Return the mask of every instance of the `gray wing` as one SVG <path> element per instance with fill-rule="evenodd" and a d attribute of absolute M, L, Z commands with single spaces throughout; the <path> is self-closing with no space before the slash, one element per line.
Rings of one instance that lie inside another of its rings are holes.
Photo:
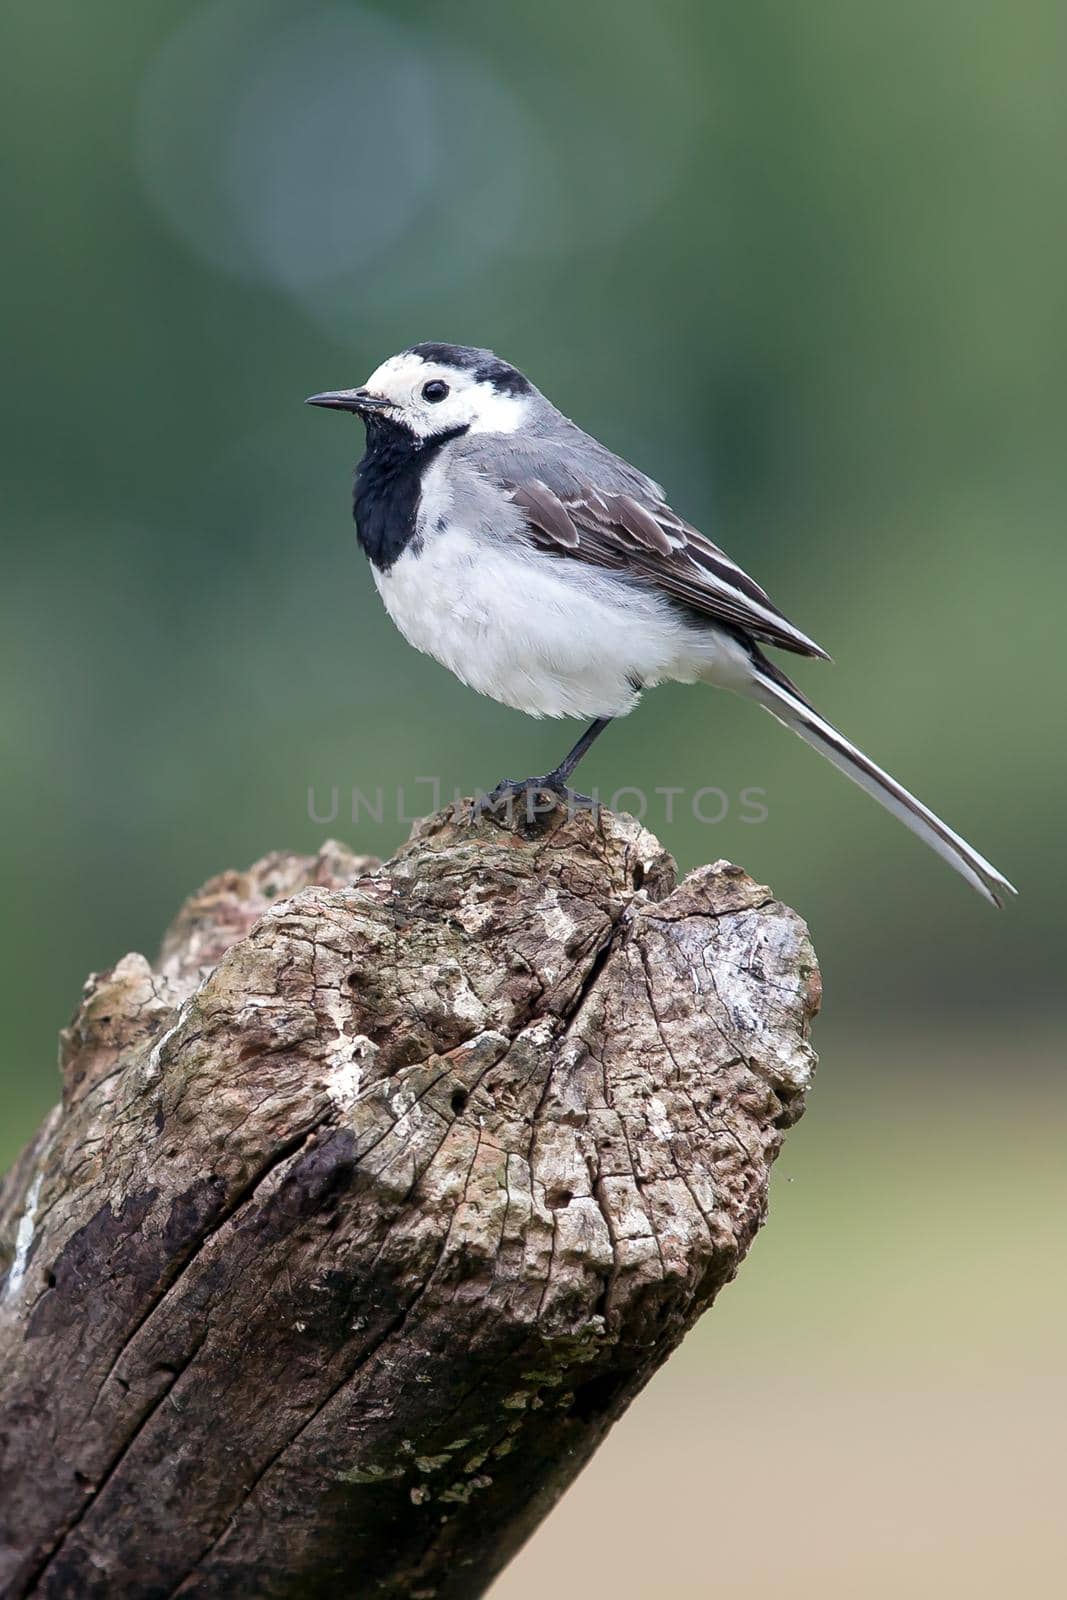
<path fill-rule="evenodd" d="M 522 513 L 529 538 L 536 546 L 557 555 L 631 573 L 713 620 L 741 630 L 759 640 L 802 655 L 830 660 L 828 653 L 792 624 L 773 604 L 764 590 L 719 548 L 670 509 L 659 486 L 569 423 L 552 436 L 481 435 L 462 442 L 460 453 L 479 471 L 497 482 Z"/>

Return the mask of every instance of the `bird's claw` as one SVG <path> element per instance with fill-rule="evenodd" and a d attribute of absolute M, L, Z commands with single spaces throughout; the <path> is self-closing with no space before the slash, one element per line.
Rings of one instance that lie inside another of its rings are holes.
<path fill-rule="evenodd" d="M 557 772 L 521 780 L 503 779 L 488 795 L 480 796 L 476 804 L 478 808 L 504 813 L 510 817 L 518 801 L 527 821 L 531 822 L 539 815 L 546 815 L 563 803 L 569 813 L 579 810 L 593 810 L 597 807 L 595 799 L 568 789 L 564 780 Z"/>

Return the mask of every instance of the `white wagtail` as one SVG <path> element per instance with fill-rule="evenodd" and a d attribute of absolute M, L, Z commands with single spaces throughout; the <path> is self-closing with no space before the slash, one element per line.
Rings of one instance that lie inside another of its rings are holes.
<path fill-rule="evenodd" d="M 592 724 L 554 772 L 518 783 L 506 779 L 493 796 L 563 791 L 576 766 L 609 721 L 634 709 L 642 690 L 665 681 L 706 682 L 747 695 L 799 735 L 909 827 L 995 905 L 1014 889 L 989 862 L 834 728 L 761 648 L 765 643 L 803 656 L 829 659 L 825 651 L 784 617 L 760 586 L 720 549 L 670 508 L 661 487 L 573 424 L 518 370 L 486 349 L 423 342 L 385 361 L 362 387 L 313 395 L 308 404 L 355 412 L 366 425 L 366 449 L 354 476 L 354 512 L 359 538 L 387 612 L 411 645 L 437 659 L 469 687 L 533 716 L 593 718 Z"/>

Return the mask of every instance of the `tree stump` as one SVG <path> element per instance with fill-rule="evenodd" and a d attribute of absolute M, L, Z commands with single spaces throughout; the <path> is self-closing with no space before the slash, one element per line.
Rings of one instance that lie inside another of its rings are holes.
<path fill-rule="evenodd" d="M 631 817 L 555 810 L 528 823 L 460 808 L 433 817 L 383 866 L 329 844 L 316 859 L 280 855 L 211 881 L 180 912 L 154 968 L 139 954 L 92 978 L 62 1043 L 63 1097 L 0 1190 L 0 1478 L 4 1511 L 0 1593 L 58 1600 L 271 1597 L 467 1600 L 482 1593 L 593 1453 L 604 1434 L 737 1269 L 766 1213 L 768 1173 L 786 1130 L 801 1114 L 815 1059 L 806 1035 L 819 998 L 818 971 L 803 922 L 735 866 L 719 862 L 676 883 L 672 859 Z"/>

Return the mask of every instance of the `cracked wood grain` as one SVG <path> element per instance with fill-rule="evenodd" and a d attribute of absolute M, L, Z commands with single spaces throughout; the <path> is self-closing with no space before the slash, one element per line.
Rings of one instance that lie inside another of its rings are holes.
<path fill-rule="evenodd" d="M 480 1594 L 555 1502 L 626 1406 L 736 1271 L 766 1212 L 768 1173 L 786 1130 L 801 1114 L 815 1059 L 806 1035 L 820 990 L 805 925 L 736 867 L 720 862 L 677 883 L 670 856 L 630 817 L 553 812 L 530 825 L 457 811 L 429 818 L 384 866 L 330 843 L 314 858 L 279 855 L 212 880 L 178 913 L 155 967 L 135 954 L 90 981 L 61 1045 L 64 1097 L 0 1188 L 0 1595 L 65 1600 L 223 1596 L 467 1600 Z"/>

